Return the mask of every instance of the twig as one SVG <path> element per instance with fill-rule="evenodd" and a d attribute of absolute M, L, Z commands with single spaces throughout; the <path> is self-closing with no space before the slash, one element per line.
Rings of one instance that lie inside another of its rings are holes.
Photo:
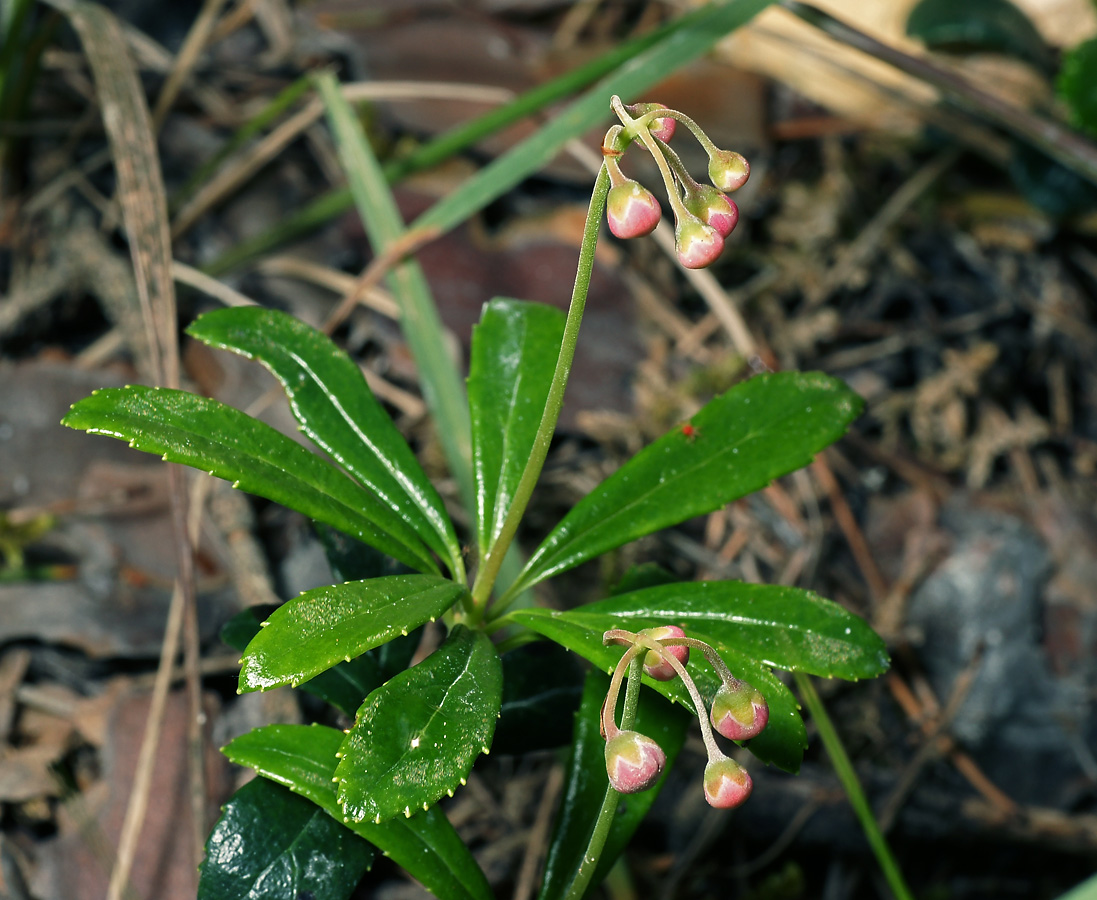
<path fill-rule="evenodd" d="M 439 230 L 435 227 L 410 230 L 385 247 L 383 251 L 372 260 L 356 280 L 352 288 L 325 321 L 323 329 L 326 334 L 332 334 L 369 292 L 377 286 L 393 267 L 421 246 L 434 240 L 439 234 Z"/>
<path fill-rule="evenodd" d="M 207 44 L 219 13 L 226 0 L 206 0 L 189 31 L 158 96 L 152 115 L 153 131 L 159 132 L 171 106 Z"/>
<path fill-rule="evenodd" d="M 545 784 L 534 822 L 526 838 L 526 849 L 515 885 L 513 900 L 526 900 L 533 895 L 540 862 L 544 855 L 549 829 L 552 823 L 552 814 L 555 809 L 564 778 L 563 768 L 559 765 L 554 765 L 550 771 Z"/>

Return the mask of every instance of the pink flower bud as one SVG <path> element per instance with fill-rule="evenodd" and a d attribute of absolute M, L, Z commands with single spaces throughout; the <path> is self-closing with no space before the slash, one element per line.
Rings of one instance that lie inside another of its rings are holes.
<path fill-rule="evenodd" d="M 724 684 L 716 693 L 710 712 L 710 719 L 717 732 L 730 739 L 740 741 L 755 737 L 763 730 L 768 722 L 769 714 L 768 704 L 761 692 L 746 682 L 739 681 L 731 685 Z"/>
<path fill-rule="evenodd" d="M 616 236 L 623 239 L 634 238 L 649 234 L 657 225 L 661 217 L 661 208 L 655 196 L 634 180 L 627 180 L 610 188 L 607 199 L 607 218 L 610 230 Z"/>
<path fill-rule="evenodd" d="M 695 217 L 679 220 L 676 232 L 676 249 L 679 260 L 684 267 L 693 269 L 702 268 L 712 264 L 719 256 L 724 246 L 724 240 L 718 230 Z"/>
<path fill-rule="evenodd" d="M 731 192 L 737 190 L 747 181 L 750 171 L 750 165 L 742 154 L 727 150 L 719 150 L 710 155 L 708 170 L 710 179 L 713 185 L 725 192 Z"/>
<path fill-rule="evenodd" d="M 684 201 L 687 209 L 707 224 L 713 227 L 725 238 L 734 230 L 739 218 L 739 211 L 737 205 L 718 189 L 709 185 L 698 185 L 696 190 L 691 190 Z"/>
<path fill-rule="evenodd" d="M 672 666 L 658 653 L 652 650 L 647 652 L 644 659 L 644 672 L 651 677 L 660 681 L 671 681 L 677 674 Z M 677 626 L 668 625 L 644 629 L 640 633 L 658 641 L 670 637 L 684 637 L 684 631 Z M 677 645 L 664 648 L 684 665 L 689 660 L 689 647 L 682 645 Z"/>
<path fill-rule="evenodd" d="M 611 785 L 619 792 L 628 794 L 640 792 L 653 786 L 660 776 L 666 764 L 666 756 L 661 748 L 653 739 L 634 731 L 622 731 L 606 743 L 605 754 L 607 771 Z"/>
<path fill-rule="evenodd" d="M 703 778 L 705 798 L 712 807 L 725 809 L 734 808 L 742 804 L 750 795 L 752 788 L 752 781 L 749 774 L 734 759 L 726 758 L 711 761 L 707 764 Z"/>
<path fill-rule="evenodd" d="M 648 130 L 655 137 L 664 142 L 669 142 L 676 130 L 677 122 L 674 118 L 656 118 L 649 123 Z M 658 109 L 666 109 L 666 105 L 656 102 L 635 103 L 625 108 L 633 115 L 639 117 Z"/>

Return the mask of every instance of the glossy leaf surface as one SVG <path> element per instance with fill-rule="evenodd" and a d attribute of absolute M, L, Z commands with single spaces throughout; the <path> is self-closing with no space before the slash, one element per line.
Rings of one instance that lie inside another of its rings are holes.
<path fill-rule="evenodd" d="M 786 586 L 757 584 L 735 581 L 704 581 L 657 586 L 591 603 L 562 615 L 578 621 L 629 621 L 641 628 L 664 624 L 676 624 L 688 633 L 702 632 L 716 639 L 720 645 L 733 648 L 768 665 L 787 670 L 850 680 L 875 677 L 888 669 L 889 659 L 884 642 L 862 618 L 812 591 Z"/>
<path fill-rule="evenodd" d="M 254 730 L 232 741 L 223 751 L 232 762 L 255 769 L 262 775 L 309 799 L 386 854 L 411 874 L 441 900 L 492 900 L 492 893 L 483 873 L 441 810 L 434 808 L 406 819 L 402 816 L 380 824 L 346 821 L 337 801 L 333 778 L 337 760 L 336 755 L 345 735 L 340 731 L 323 726 L 273 725 Z"/>
<path fill-rule="evenodd" d="M 397 638 L 372 651 L 368 651 L 348 662 L 344 661 L 299 685 L 301 689 L 335 706 L 352 718 L 368 694 L 390 677 L 406 668 L 422 634 L 417 629 L 406 637 Z M 221 641 L 242 652 L 260 630 L 260 623 L 270 616 L 277 606 L 260 606 L 246 609 L 232 618 L 221 630 Z"/>
<path fill-rule="evenodd" d="M 910 12 L 907 22 L 907 34 L 922 40 L 931 49 L 967 52 L 993 52 L 1014 56 L 1047 70 L 1051 63 L 1051 53 L 1039 32 L 1021 9 L 1009 0 L 965 0 L 961 4 L 951 0 L 921 0 Z"/>
<path fill-rule="evenodd" d="M 580 863 L 608 785 L 605 757 L 605 741 L 599 730 L 599 714 L 609 686 L 609 678 L 598 671 L 591 671 L 586 679 L 580 708 L 577 713 L 563 796 L 549 847 L 539 900 L 554 900 L 564 896 Z M 670 705 L 642 689 L 634 728 L 655 740 L 667 755 L 666 771 L 653 788 L 635 794 L 619 796 L 618 809 L 591 885 L 598 885 L 622 851 L 657 797 L 682 746 L 692 718 L 684 709 Z"/>
<path fill-rule="evenodd" d="M 463 783 L 477 756 L 489 749 L 501 703 L 502 667 L 492 642 L 481 632 L 457 626 L 439 648 L 422 662 L 400 674 L 370 694 L 358 712 L 355 723 L 339 750 L 341 758 L 335 774 L 339 780 L 338 797 L 346 815 L 353 820 L 383 821 L 425 809 Z"/>
<path fill-rule="evenodd" d="M 776 478 L 808 464 L 816 453 L 840 437 L 862 408 L 862 400 L 840 381 L 818 373 L 783 372 L 754 377 L 711 401 L 690 420 L 693 430 L 689 437 L 676 428 L 638 453 L 575 506 L 532 555 L 517 583 L 523 589 L 630 541 L 710 511 L 761 488 Z"/>
<path fill-rule="evenodd" d="M 289 684 L 296 686 L 344 660 L 348 661 L 439 616 L 465 595 L 466 591 L 461 585 L 437 575 L 397 575 L 363 581 L 324 586 L 304 593 L 277 608 L 244 651 L 239 685 L 241 691 L 264 690 Z"/>
<path fill-rule="evenodd" d="M 222 403 L 182 391 L 134 386 L 101 390 L 75 404 L 61 422 L 70 427 L 125 440 L 137 449 L 161 455 L 167 461 L 189 465 L 232 482 L 234 486 L 282 504 L 355 537 L 419 571 L 437 572 L 437 566 L 416 534 L 405 523 L 391 523 L 389 512 L 372 495 L 330 464 L 266 424 Z"/>
<path fill-rule="evenodd" d="M 267 779 L 257 778 L 241 787 L 223 807 L 222 814 L 207 841 L 197 894 L 198 900 L 280 900 L 305 896 L 318 900 L 346 900 L 376 856 L 374 847 L 308 800 Z"/>
<path fill-rule="evenodd" d="M 793 774 L 799 770 L 807 740 L 797 701 L 788 688 L 765 665 L 733 648 L 722 646 L 714 637 L 690 626 L 686 634 L 709 642 L 718 650 L 733 675 L 755 686 L 765 696 L 770 708 L 769 723 L 761 735 L 743 744 L 758 758 Z M 611 616 L 591 617 L 583 621 L 563 617 L 571 615 L 542 609 L 530 609 L 512 612 L 513 619 L 576 652 L 608 674 L 612 673 L 623 652 L 620 646 L 605 646 L 602 642 L 603 632 L 615 627 L 634 629 L 647 626 L 635 620 Z M 711 700 L 721 682 L 700 653 L 692 652 L 687 667 L 707 702 Z M 679 679 L 663 682 L 645 679 L 645 684 L 688 709 L 693 709 L 689 696 Z"/>
<path fill-rule="evenodd" d="M 473 330 L 468 385 L 472 432 L 472 447 L 479 547 L 484 555 L 491 548 L 511 506 L 514 493 L 528 459 L 544 409 L 563 334 L 565 314 L 553 307 L 497 297 L 485 306 L 481 321 Z"/>
<path fill-rule="evenodd" d="M 409 524 L 420 538 L 443 559 L 449 559 L 451 571 L 457 571 L 461 549 L 441 499 L 397 428 L 370 390 L 359 367 L 324 334 L 285 313 L 260 307 L 229 307 L 207 313 L 190 325 L 188 333 L 209 345 L 255 359 L 271 371 L 280 382 L 303 432 L 351 475 L 376 495 L 392 521 Z"/>

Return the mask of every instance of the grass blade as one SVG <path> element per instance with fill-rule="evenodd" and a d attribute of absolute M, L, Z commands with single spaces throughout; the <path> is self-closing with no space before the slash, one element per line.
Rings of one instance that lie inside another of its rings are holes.
<path fill-rule="evenodd" d="M 475 508 L 470 464 L 471 444 L 468 406 L 461 378 L 448 352 L 440 319 L 421 268 L 414 260 L 406 260 L 395 265 L 388 277 L 391 288 L 401 307 L 401 325 L 420 374 L 423 393 L 434 419 L 438 436 L 466 507 Z M 405 229 L 381 167 L 369 144 L 353 111 L 342 95 L 335 77 L 328 72 L 317 76 L 317 84 L 328 115 L 339 156 L 348 177 L 352 194 L 376 255 L 381 256 L 401 238 Z"/>

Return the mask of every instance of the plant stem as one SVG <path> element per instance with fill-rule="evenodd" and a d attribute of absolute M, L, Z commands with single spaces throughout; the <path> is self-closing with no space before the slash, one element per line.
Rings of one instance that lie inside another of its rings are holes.
<path fill-rule="evenodd" d="M 913 900 L 913 896 L 903 877 L 902 873 L 878 824 L 842 742 L 810 678 L 805 673 L 795 672 L 794 676 L 802 699 L 815 722 L 821 739 L 873 852 L 888 883 L 897 900 Z"/>
<path fill-rule="evenodd" d="M 608 782 L 606 793 L 595 823 L 586 851 L 565 896 L 565 900 L 581 900 L 586 891 L 597 868 L 616 813 L 620 795 Z M 638 704 L 639 689 L 642 673 L 642 657 L 638 655 L 631 661 L 624 709 L 622 715 L 621 730 L 630 730 L 634 727 Z"/>
<path fill-rule="evenodd" d="M 514 493 L 512 503 L 495 541 L 487 553 L 477 574 L 472 591 L 474 603 L 481 612 L 485 608 L 496 580 L 503 558 L 515 535 L 545 461 L 562 406 L 564 392 L 572 364 L 579 330 L 589 289 L 601 220 L 604 213 L 609 184 L 607 169 L 603 165 L 596 179 L 587 215 L 572 294 L 559 353 L 543 414 L 524 470 Z"/>

